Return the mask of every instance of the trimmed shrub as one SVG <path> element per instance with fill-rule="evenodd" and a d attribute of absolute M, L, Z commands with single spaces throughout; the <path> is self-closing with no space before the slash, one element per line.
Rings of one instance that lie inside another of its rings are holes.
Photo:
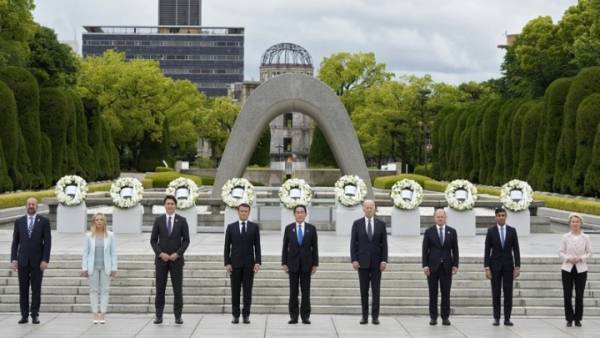
<path fill-rule="evenodd" d="M 1 139 L 0 140 L 0 192 L 11 191 L 13 188 L 13 184 L 11 179 L 9 175 L 4 156 Z"/>
<path fill-rule="evenodd" d="M 71 91 L 71 98 L 74 106 L 76 125 L 76 134 L 77 144 L 76 151 L 80 169 L 81 170 L 80 175 L 84 177 L 89 181 L 96 181 L 97 171 L 93 157 L 92 150 L 88 142 L 88 124 L 83 103 L 79 95 Z"/>
<path fill-rule="evenodd" d="M 160 173 L 150 173 L 145 176 L 145 179 L 151 180 L 153 188 L 166 188 L 170 182 L 177 178 L 182 177 L 188 178 L 195 182 L 199 186 L 201 186 L 203 182 L 201 177 L 195 175 L 183 174 L 176 172 L 162 172 Z"/>
<path fill-rule="evenodd" d="M 512 128 L 510 136 L 510 148 L 506 149 L 512 149 L 512 156 L 511 161 L 505 162 L 510 170 L 507 176 L 510 180 L 518 176 L 519 163 L 520 157 L 522 128 L 524 118 L 529 110 L 532 109 L 535 104 L 535 101 L 527 101 L 521 105 L 517 111 L 513 116 L 511 127 Z"/>
<path fill-rule="evenodd" d="M 373 184 L 374 187 L 384 189 L 390 189 L 398 181 L 405 179 L 411 179 L 415 181 L 424 187 L 427 180 L 431 180 L 431 178 L 426 176 L 414 174 L 402 174 L 398 175 L 388 176 L 383 176 L 375 178 Z"/>
<path fill-rule="evenodd" d="M 52 150 L 52 144 L 50 138 L 44 133 L 42 133 L 41 140 L 41 147 L 42 151 L 41 156 L 41 170 L 43 174 L 44 182 L 44 186 L 47 187 L 52 185 L 54 181 L 52 171 L 53 171 Z"/>
<path fill-rule="evenodd" d="M 536 141 L 538 138 L 538 131 L 541 129 L 540 126 L 543 114 L 544 107 L 543 102 L 538 102 L 531 107 L 523 116 L 521 131 L 520 147 L 519 156 L 517 176 L 516 177 L 522 180 L 527 180 L 530 171 L 534 163 L 536 145 Z"/>
<path fill-rule="evenodd" d="M 268 167 L 270 164 L 270 148 L 271 136 L 270 127 L 267 125 L 260 138 L 253 154 L 250 160 L 249 165 L 256 165 L 264 167 Z"/>
<path fill-rule="evenodd" d="M 312 168 L 313 165 L 318 166 L 324 166 L 337 167 L 337 163 L 324 135 L 318 127 L 315 127 L 314 129 L 312 141 L 309 154 L 309 164 Z"/>
<path fill-rule="evenodd" d="M 496 100 L 492 100 L 487 106 L 484 112 L 481 127 L 481 133 L 479 141 L 480 143 L 480 173 L 479 182 L 485 184 L 491 182 L 493 179 L 492 175 L 494 169 L 495 157 L 496 151 L 495 151 L 497 135 L 499 114 L 499 106 L 502 101 Z"/>
<path fill-rule="evenodd" d="M 104 124 L 103 130 L 104 134 L 103 139 L 105 143 L 105 146 L 108 158 L 107 159 L 109 164 L 108 171 L 109 178 L 117 178 L 120 173 L 120 163 L 118 151 L 115 144 L 113 139 L 111 130 L 107 122 L 103 120 Z"/>
<path fill-rule="evenodd" d="M 33 197 L 37 199 L 41 202 L 45 198 L 51 198 L 55 197 L 55 192 L 53 188 L 48 190 L 34 191 L 28 191 L 13 193 L 4 194 L 0 195 L 0 209 L 17 207 L 24 206 L 28 198 Z M 109 192 L 112 183 L 100 183 L 98 184 L 89 184 L 88 188 L 90 192 Z"/>
<path fill-rule="evenodd" d="M 105 146 L 104 139 L 104 124 L 99 112 L 95 110 L 90 110 L 88 117 L 88 123 L 90 123 L 89 143 L 93 151 L 93 153 L 97 170 L 97 179 L 106 179 L 110 177 L 108 170 L 109 166 L 108 161 L 108 153 Z"/>
<path fill-rule="evenodd" d="M 174 172 L 175 170 L 174 168 L 168 167 L 156 167 L 154 171 L 157 172 Z"/>
<path fill-rule="evenodd" d="M 431 177 L 432 169 L 432 163 L 429 163 L 425 165 L 417 165 L 414 170 L 414 174 L 424 176 Z"/>
<path fill-rule="evenodd" d="M 18 146 L 17 167 L 17 171 L 22 175 L 23 185 L 19 188 L 26 189 L 31 189 L 35 187 L 39 187 L 41 184 L 41 179 L 33 174 L 32 170 L 32 166 L 28 155 L 25 140 L 19 128 L 18 132 L 19 140 Z"/>
<path fill-rule="evenodd" d="M 577 143 L 576 160 L 573 166 L 572 175 L 572 182 L 571 191 L 576 194 L 582 194 L 584 190 L 584 182 L 587 171 L 592 159 L 592 151 L 594 143 L 594 139 L 597 127 L 600 122 L 600 92 L 589 96 L 580 104 L 577 112 L 576 123 L 576 137 Z"/>
<path fill-rule="evenodd" d="M 591 162 L 587 169 L 584 184 L 584 194 L 599 197 L 600 193 L 600 124 L 597 127 L 591 158 Z"/>
<path fill-rule="evenodd" d="M 18 167 L 17 163 L 19 144 L 19 133 L 20 129 L 17 117 L 17 108 L 15 99 L 13 94 L 9 87 L 5 83 L 0 81 L 0 111 L 0 121 L 2 121 L 2 133 L 0 133 L 0 140 L 2 141 L 4 152 L 4 156 L 9 174 L 15 188 L 24 188 L 24 183 L 22 175 L 18 171 Z"/>
<path fill-rule="evenodd" d="M 215 168 L 216 166 L 216 161 L 210 158 L 206 157 L 198 157 L 194 162 L 196 167 L 201 168 Z"/>
<path fill-rule="evenodd" d="M 504 103 L 500 111 L 500 114 L 498 122 L 498 128 L 496 140 L 496 145 L 495 166 L 494 166 L 492 183 L 496 185 L 501 184 L 505 179 L 505 167 L 504 156 L 505 158 L 504 141 L 505 135 L 510 132 L 510 125 L 512 116 L 515 109 L 521 102 L 516 100 L 512 100 Z"/>
<path fill-rule="evenodd" d="M 67 127 L 69 119 L 68 100 L 63 90 L 56 88 L 45 88 L 40 91 L 40 119 L 42 131 L 50 138 L 52 146 L 52 181 L 55 181 L 65 174 L 63 163 L 66 151 Z"/>
<path fill-rule="evenodd" d="M 64 170 L 65 174 L 82 174 L 82 167 L 81 167 L 78 155 L 77 127 L 75 101 L 79 98 L 71 92 L 65 92 L 67 99 L 67 110 L 68 118 L 66 136 L 66 151 L 64 161 Z"/>

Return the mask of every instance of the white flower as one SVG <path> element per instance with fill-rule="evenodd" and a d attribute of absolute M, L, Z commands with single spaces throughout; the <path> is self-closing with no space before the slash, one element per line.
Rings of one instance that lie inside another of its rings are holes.
<path fill-rule="evenodd" d="M 533 191 L 531 187 L 527 182 L 515 179 L 510 181 L 502 186 L 501 191 L 500 199 L 506 209 L 516 212 L 527 210 L 529 206 L 533 199 Z"/>
<path fill-rule="evenodd" d="M 299 205 L 307 206 L 310 202 L 312 198 L 313 194 L 311 187 L 302 179 L 293 178 L 288 180 L 279 188 L 279 196 L 282 204 L 288 209 L 292 209 Z"/>
<path fill-rule="evenodd" d="M 390 195 L 393 201 L 395 207 L 406 210 L 411 210 L 419 207 L 422 202 L 423 198 L 423 189 L 416 181 L 408 179 L 404 179 L 397 182 L 392 186 L 391 190 Z"/>
<path fill-rule="evenodd" d="M 236 208 L 242 203 L 246 203 L 252 206 L 255 196 L 255 192 L 254 187 L 247 179 L 243 178 L 232 178 L 225 183 L 222 188 L 221 196 L 224 203 L 228 206 L 232 208 Z"/>
<path fill-rule="evenodd" d="M 453 209 L 461 211 L 465 210 L 469 210 L 473 208 L 476 200 L 477 200 L 477 188 L 470 182 L 466 180 L 455 180 L 449 183 L 445 191 L 445 197 L 449 207 Z"/>
<path fill-rule="evenodd" d="M 345 175 L 340 178 L 335 184 L 335 196 L 337 201 L 341 204 L 347 207 L 355 206 L 363 202 L 367 194 L 367 188 L 365 183 L 359 176 L 353 175 Z"/>
<path fill-rule="evenodd" d="M 114 206 L 124 209 L 130 208 L 135 206 L 141 201 L 143 197 L 143 193 L 144 189 L 140 181 L 135 178 L 129 177 L 123 177 L 116 180 L 111 186 L 110 193 Z"/>
<path fill-rule="evenodd" d="M 86 199 L 88 191 L 88 186 L 86 181 L 82 178 L 78 176 L 74 175 L 68 175 L 61 178 L 57 183 L 55 190 L 56 195 L 58 202 L 64 205 L 69 206 L 75 206 L 80 204 Z"/>
<path fill-rule="evenodd" d="M 190 179 L 184 177 L 180 177 L 170 182 L 166 190 L 166 194 L 170 195 L 175 197 L 177 201 L 177 209 L 187 209 L 195 206 L 195 202 L 199 196 L 199 189 L 195 182 Z"/>

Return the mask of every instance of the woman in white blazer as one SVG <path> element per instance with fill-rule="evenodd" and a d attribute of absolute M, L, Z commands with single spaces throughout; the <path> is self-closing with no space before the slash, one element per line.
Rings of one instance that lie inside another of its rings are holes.
<path fill-rule="evenodd" d="M 109 290 L 111 278 L 116 277 L 117 271 L 117 259 L 115 239 L 113 233 L 107 230 L 106 218 L 103 214 L 99 213 L 93 216 L 90 232 L 86 233 L 84 241 L 82 259 L 82 269 L 81 276 L 88 278 L 90 287 L 90 302 L 94 319 L 94 324 L 105 324 L 105 315 L 108 306 Z"/>

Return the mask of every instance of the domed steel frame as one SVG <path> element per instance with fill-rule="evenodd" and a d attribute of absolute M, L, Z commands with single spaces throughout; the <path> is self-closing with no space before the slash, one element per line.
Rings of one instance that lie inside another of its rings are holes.
<path fill-rule="evenodd" d="M 279 43 L 268 48 L 263 55 L 262 58 L 261 66 L 278 65 L 285 65 L 312 66 L 312 58 L 306 49 L 296 44 L 290 43 Z"/>

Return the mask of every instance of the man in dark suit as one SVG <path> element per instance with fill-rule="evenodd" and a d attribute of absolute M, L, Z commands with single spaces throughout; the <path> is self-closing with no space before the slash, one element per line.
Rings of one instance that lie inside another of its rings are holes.
<path fill-rule="evenodd" d="M 287 225 L 284 231 L 282 255 L 282 269 L 289 275 L 290 287 L 289 310 L 290 317 L 289 324 L 297 324 L 299 314 L 304 324 L 310 324 L 310 315 L 311 311 L 310 296 L 310 287 L 311 275 L 315 273 L 319 264 L 318 245 L 317 229 L 314 225 L 304 222 L 308 211 L 304 205 L 298 205 L 294 209 L 295 222 Z M 302 293 L 301 305 L 299 310 L 298 301 L 299 285 Z"/>
<path fill-rule="evenodd" d="M 13 271 L 18 272 L 19 286 L 19 293 L 21 317 L 18 323 L 23 324 L 28 322 L 29 312 L 31 315 L 33 324 L 39 324 L 39 311 L 41 300 L 41 288 L 43 273 L 48 267 L 50 257 L 51 245 L 51 233 L 49 221 L 47 218 L 37 214 L 38 201 L 34 198 L 29 198 L 26 203 L 26 215 L 17 219 L 14 224 L 13 238 L 11 248 L 11 267 Z M 29 291 L 30 285 L 32 294 L 31 305 L 29 309 Z"/>
<path fill-rule="evenodd" d="M 239 221 L 229 224 L 226 228 L 224 254 L 225 268 L 231 279 L 231 299 L 233 320 L 233 324 L 239 324 L 240 308 L 240 292 L 243 284 L 243 323 L 247 324 L 251 323 L 249 319 L 252 296 L 252 287 L 254 274 L 260 270 L 261 260 L 261 251 L 259 227 L 258 224 L 248 221 L 251 208 L 249 204 L 243 203 L 237 207 L 238 213 Z"/>
<path fill-rule="evenodd" d="M 444 210 L 440 208 L 435 211 L 434 216 L 435 225 L 426 230 L 423 237 L 422 254 L 422 262 L 423 270 L 428 279 L 430 325 L 437 325 L 438 310 L 437 306 L 438 296 L 438 286 L 441 291 L 441 316 L 443 325 L 450 325 L 449 317 L 450 313 L 450 293 L 452 280 L 452 276 L 458 272 L 459 262 L 459 253 L 457 235 L 457 231 L 446 224 L 446 214 Z"/>
<path fill-rule="evenodd" d="M 386 269 L 388 256 L 386 224 L 375 217 L 376 206 L 374 200 L 365 200 L 363 203 L 363 209 L 364 217 L 354 221 L 351 232 L 350 252 L 353 269 L 359 273 L 362 313 L 362 317 L 360 324 L 368 324 L 369 286 L 371 289 L 373 298 L 372 303 L 372 324 L 379 325 L 380 292 L 381 274 Z"/>
<path fill-rule="evenodd" d="M 181 317 L 183 305 L 182 288 L 183 278 L 184 254 L 190 242 L 188 225 L 185 218 L 175 213 L 177 201 L 174 196 L 167 195 L 164 199 L 164 205 L 166 214 L 156 218 L 153 226 L 150 243 L 156 256 L 155 261 L 156 292 L 155 301 L 156 317 L 153 324 L 161 324 L 163 320 L 162 318 L 165 302 L 165 292 L 167 279 L 169 272 L 171 275 L 171 279 L 174 296 L 174 312 L 176 324 L 184 324 Z"/>
<path fill-rule="evenodd" d="M 512 303 L 513 281 L 520 275 L 520 253 L 516 229 L 506 224 L 507 213 L 505 209 L 501 208 L 496 208 L 495 215 L 497 224 L 488 229 L 485 242 L 484 257 L 484 265 L 486 278 L 491 280 L 493 306 L 494 326 L 498 326 L 500 321 L 501 295 L 501 289 L 503 289 L 504 295 L 504 325 L 509 326 L 514 326 L 510 320 L 512 308 Z"/>

